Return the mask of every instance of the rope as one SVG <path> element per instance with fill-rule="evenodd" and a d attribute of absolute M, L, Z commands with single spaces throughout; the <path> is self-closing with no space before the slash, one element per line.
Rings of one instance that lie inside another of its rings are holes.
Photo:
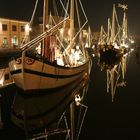
<path fill-rule="evenodd" d="M 38 2 L 38 0 L 36 0 L 35 6 L 33 12 L 30 22 L 30 27 L 33 23 L 33 22 L 35 14 L 37 8 Z"/>
<path fill-rule="evenodd" d="M 36 0 L 35 6 L 33 11 L 31 19 L 29 23 L 29 27 L 31 27 L 33 23 L 33 21 L 37 7 L 38 3 L 38 0 Z M 23 42 L 24 43 L 26 39 L 26 34 L 21 44 L 21 46 L 23 46 Z"/>
<path fill-rule="evenodd" d="M 32 46 L 38 43 L 42 40 L 47 36 L 48 36 L 52 33 L 56 31 L 61 25 L 62 23 L 69 19 L 69 17 L 66 18 L 56 25 L 47 31 L 46 31 L 40 35 L 38 37 L 34 39 L 22 46 L 21 51 L 24 51 L 32 47 L 34 47 Z"/>

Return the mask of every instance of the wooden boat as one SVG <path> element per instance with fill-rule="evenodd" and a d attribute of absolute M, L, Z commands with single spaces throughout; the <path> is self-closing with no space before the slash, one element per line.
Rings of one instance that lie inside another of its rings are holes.
<path fill-rule="evenodd" d="M 76 40 L 78 36 L 87 22 L 87 17 L 85 22 L 78 32 L 74 32 L 74 14 L 73 10 L 74 6 L 74 0 L 71 0 L 70 7 L 71 13 L 69 17 L 66 9 L 63 10 L 66 12 L 66 17 L 58 23 L 54 25 L 50 28 L 46 30 L 40 35 L 21 47 L 21 53 L 19 54 L 10 61 L 9 64 L 10 71 L 15 83 L 17 88 L 18 94 L 25 98 L 38 97 L 33 102 L 35 105 L 35 101 L 43 102 L 44 106 L 39 107 L 38 114 L 42 110 L 48 113 L 45 118 L 44 123 L 40 122 L 37 126 L 32 124 L 37 122 L 35 120 L 31 125 L 27 125 L 27 129 L 36 129 L 43 126 L 47 125 L 53 121 L 56 118 L 64 111 L 67 105 L 74 99 L 75 95 L 72 91 L 73 88 L 79 87 L 81 82 L 89 78 L 91 65 L 91 61 L 87 53 L 81 43 Z M 14 122 L 20 127 L 24 129 L 23 121 L 24 115 L 26 121 L 26 115 L 21 106 L 15 106 L 21 102 L 21 100 L 16 100 L 13 105 L 13 112 L 12 116 Z M 63 24 L 70 21 L 70 34 L 65 42 L 66 38 L 63 39 L 56 35 L 61 30 L 59 29 L 64 29 Z M 33 112 L 28 112 L 27 119 L 31 116 L 36 116 L 36 109 L 33 109 Z M 73 54 L 76 49 L 81 52 L 80 56 Z M 71 88 L 66 93 L 62 90 L 70 86 Z M 26 107 L 31 105 L 32 101 L 31 99 L 30 102 Z M 45 98 L 40 99 L 43 95 Z M 64 5 L 61 7 L 65 7 Z M 47 1 L 44 2 L 47 3 Z"/>
<path fill-rule="evenodd" d="M 120 59 L 121 61 L 122 56 L 126 54 L 128 51 L 127 38 L 128 40 L 127 33 L 127 20 L 126 13 L 127 5 L 123 5 L 119 4 L 118 6 L 122 8 L 123 8 L 124 12 L 122 25 L 121 27 L 118 19 L 116 10 L 115 5 L 114 3 L 113 5 L 112 19 L 112 23 L 111 24 L 110 19 L 108 19 L 108 29 L 107 34 L 105 31 L 102 25 L 101 27 L 100 36 L 98 44 L 98 48 L 99 56 L 101 60 L 101 65 L 102 63 L 105 64 L 107 66 L 109 66 L 109 68 L 113 66 L 119 62 Z"/>
<path fill-rule="evenodd" d="M 62 22 L 53 27 L 48 31 L 45 32 L 45 36 L 44 34 L 42 34 L 43 36 L 35 38 L 34 40 L 28 43 L 24 46 L 25 50 L 18 56 L 13 59 L 9 64 L 10 70 L 16 84 L 18 88 L 19 88 L 25 93 L 32 93 L 29 91 L 38 91 L 38 89 L 41 95 L 41 91 L 43 91 L 47 89 L 52 90 L 63 87 L 64 86 L 86 75 L 89 75 L 90 60 L 86 52 L 83 52 L 83 57 L 80 63 L 81 64 L 73 64 L 76 62 L 70 62 L 70 59 L 64 60 L 62 61 L 68 61 L 63 66 L 56 63 L 56 60 L 58 63 L 58 58 L 57 60 L 53 58 L 54 52 L 52 50 L 56 48 L 51 48 L 51 45 L 57 45 L 55 41 L 54 40 L 56 39 L 54 35 L 52 37 L 51 32 L 60 26 L 58 25 L 64 23 L 66 19 L 65 18 Z M 45 47 L 41 49 L 41 53 L 40 56 L 35 56 L 35 53 L 31 50 L 25 48 L 30 45 L 30 48 L 34 47 L 36 43 L 44 39 L 45 37 Z M 71 53 L 69 53 L 66 57 L 70 57 Z M 52 40 L 55 42 L 50 43 L 48 42 Z M 74 43 L 75 42 L 70 42 L 71 44 L 70 45 Z M 74 37 L 75 36 L 71 37 L 73 39 Z M 72 31 L 74 27 L 70 27 L 73 28 Z"/>

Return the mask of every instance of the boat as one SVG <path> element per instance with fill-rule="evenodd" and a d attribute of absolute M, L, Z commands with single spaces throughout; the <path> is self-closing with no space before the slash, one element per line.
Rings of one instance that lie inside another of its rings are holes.
<path fill-rule="evenodd" d="M 125 54 L 128 53 L 128 44 L 127 39 L 128 41 L 127 30 L 127 24 L 126 9 L 128 9 L 127 5 L 118 4 L 118 7 L 121 7 L 124 11 L 123 15 L 122 26 L 120 25 L 116 10 L 115 5 L 116 4 L 113 4 L 112 21 L 111 23 L 110 18 L 108 18 L 108 20 L 107 33 L 104 29 L 102 25 L 101 28 L 99 40 L 98 45 L 98 49 L 100 60 L 101 65 L 106 68 L 113 68 L 115 64 L 119 64 L 118 63 Z"/>
<path fill-rule="evenodd" d="M 43 33 L 33 39 L 22 46 L 21 47 L 21 52 L 17 55 L 9 62 L 9 66 L 10 72 L 14 80 L 17 90 L 17 94 L 20 95 L 20 100 L 14 99 L 17 100 L 13 102 L 12 111 L 12 119 L 15 124 L 24 130 L 35 130 L 47 126 L 53 122 L 56 118 L 60 117 L 68 105 L 74 100 L 76 92 L 71 92 L 80 85 L 80 83 L 89 79 L 91 66 L 92 65 L 91 60 L 82 43 L 79 39 L 81 32 L 87 23 L 87 18 L 84 11 L 82 6 L 81 1 L 79 1 L 85 21 L 80 28 L 75 30 L 74 13 L 74 0 L 72 0 L 66 5 L 70 6 L 70 15 L 67 7 L 60 0 L 61 6 L 65 14 L 60 22 L 55 22 L 53 18 L 50 13 L 49 22 L 46 21 L 46 11 L 44 8 L 43 23 Z M 43 111 L 47 112 L 42 123 L 42 118 L 38 118 L 28 123 L 28 118 L 30 119 L 34 115 L 40 117 L 36 114 L 36 109 L 33 109 L 33 104 L 36 105 L 35 101 L 44 104 L 37 111 L 43 113 Z M 30 104 L 28 101 L 28 106 L 26 103 L 22 106 L 16 106 L 25 98 L 30 100 Z M 61 35 L 61 31 L 65 29 L 67 23 L 69 28 L 70 34 L 65 32 L 66 35 Z M 23 106 L 30 108 L 29 106 L 32 106 L 32 112 L 23 110 Z M 48 4 L 48 0 L 44 0 L 44 7 L 46 8 Z M 70 87 L 69 91 L 65 92 L 64 90 L 66 87 Z M 35 98 L 32 103 L 33 98 Z M 19 95 L 17 98 L 19 99 Z M 39 99 L 42 98 L 42 100 Z"/>
<path fill-rule="evenodd" d="M 113 4 L 112 20 L 111 22 L 109 17 L 108 21 L 107 32 L 105 31 L 103 26 L 101 26 L 100 37 L 99 36 L 98 49 L 98 53 L 99 59 L 98 64 L 101 70 L 105 70 L 107 75 L 107 93 L 111 92 L 111 98 L 112 102 L 114 102 L 117 88 L 120 87 L 126 86 L 126 82 L 125 77 L 126 71 L 127 57 L 129 52 L 131 52 L 129 47 L 130 43 L 128 42 L 129 38 L 128 35 L 126 9 L 127 11 L 128 7 L 127 5 L 123 5 L 119 3 L 118 6 L 119 7 L 123 9 L 123 19 L 121 20 L 119 20 L 117 15 L 116 8 L 115 4 Z M 119 21 L 122 21 L 122 25 L 121 25 Z"/>

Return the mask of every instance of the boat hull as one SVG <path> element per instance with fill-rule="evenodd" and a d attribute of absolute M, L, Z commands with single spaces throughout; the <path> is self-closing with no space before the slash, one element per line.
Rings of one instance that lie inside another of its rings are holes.
<path fill-rule="evenodd" d="M 102 68 L 109 68 L 109 69 L 114 67 L 114 65 L 118 64 L 120 61 L 123 55 L 123 51 L 120 49 L 110 48 L 106 46 L 104 47 L 103 48 L 99 50 L 99 64 L 101 67 Z"/>
<path fill-rule="evenodd" d="M 22 89 L 25 91 L 47 90 L 51 89 L 60 88 L 68 84 L 77 80 L 78 79 L 87 75 L 89 75 L 90 63 L 90 61 L 86 61 L 88 62 L 78 67 L 69 67 L 59 66 L 55 64 L 47 62 L 41 62 L 43 61 L 33 59 L 25 56 L 24 58 L 21 57 L 17 59 L 12 60 L 9 64 L 10 71 L 12 76 L 13 76 L 15 83 L 17 87 Z M 24 93 L 28 93 L 30 92 L 26 92 Z M 32 60 L 33 62 L 33 63 L 31 62 Z"/>
<path fill-rule="evenodd" d="M 53 63 L 48 62 L 41 60 L 34 59 L 27 56 L 17 58 L 13 60 L 9 63 L 9 67 L 17 88 L 17 95 L 13 103 L 12 110 L 12 121 L 18 126 L 23 129 L 28 130 L 35 130 L 44 127 L 48 126 L 54 122 L 60 117 L 72 100 L 74 100 L 75 96 L 80 90 L 86 86 L 89 78 L 91 65 L 90 59 L 84 64 L 77 67 L 69 67 L 59 66 Z"/>

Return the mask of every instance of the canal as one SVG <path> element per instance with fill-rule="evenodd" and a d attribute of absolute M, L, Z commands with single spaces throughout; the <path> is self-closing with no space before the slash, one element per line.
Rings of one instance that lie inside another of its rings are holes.
<path fill-rule="evenodd" d="M 137 63 L 136 58 L 136 50 L 128 57 L 127 63 L 126 78 L 126 87 L 118 87 L 115 96 L 113 103 L 111 99 L 111 94 L 106 92 L 106 71 L 101 71 L 97 64 L 97 59 L 93 57 L 93 67 L 92 67 L 88 93 L 85 98 L 85 103 L 88 107 L 88 109 L 84 123 L 80 135 L 79 140 L 90 140 L 88 139 L 97 140 L 102 140 L 106 139 L 111 140 L 122 140 L 126 139 L 129 140 L 140 139 L 139 133 L 140 131 L 140 74 L 140 64 Z M 8 93 L 5 93 L 5 91 L 0 91 L 3 95 L 3 100 L 1 100 L 2 114 L 2 120 L 4 124 L 2 129 L 0 131 L 0 138 L 6 140 L 10 138 L 16 140 L 25 140 L 24 134 L 11 122 L 10 117 L 10 111 L 11 99 L 13 99 L 14 94 L 11 94 L 11 92 L 14 93 L 14 85 L 8 88 Z"/>

